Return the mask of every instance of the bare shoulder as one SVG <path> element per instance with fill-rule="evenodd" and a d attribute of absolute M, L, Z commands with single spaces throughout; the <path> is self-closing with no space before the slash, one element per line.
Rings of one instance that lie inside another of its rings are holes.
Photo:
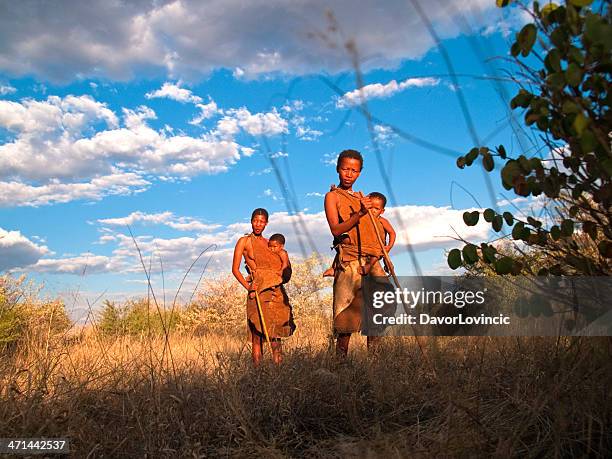
<path fill-rule="evenodd" d="M 338 199 L 337 193 L 332 189 L 325 194 L 324 200 L 325 204 L 332 203 L 337 203 Z"/>
<path fill-rule="evenodd" d="M 379 217 L 381 222 L 381 223 L 385 229 L 389 230 L 393 230 L 393 227 L 391 223 L 385 218 L 381 216 Z"/>

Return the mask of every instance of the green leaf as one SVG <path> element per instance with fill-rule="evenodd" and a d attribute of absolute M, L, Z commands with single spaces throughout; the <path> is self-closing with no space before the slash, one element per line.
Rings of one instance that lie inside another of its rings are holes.
<path fill-rule="evenodd" d="M 583 133 L 589 122 L 588 118 L 585 117 L 582 113 L 578 113 L 575 118 L 573 123 L 573 127 L 579 136 Z"/>
<path fill-rule="evenodd" d="M 564 72 L 554 72 L 556 73 L 552 73 L 547 77 L 546 82 L 554 89 L 562 89 L 565 85 L 566 83 L 565 76 Z"/>
<path fill-rule="evenodd" d="M 517 177 L 521 172 L 517 160 L 509 160 L 506 164 L 502 169 L 501 174 L 502 180 L 505 185 L 512 187 L 513 182 L 515 177 Z"/>
<path fill-rule="evenodd" d="M 525 108 L 529 106 L 530 103 L 534 95 L 523 89 L 520 89 L 516 96 L 511 100 L 510 104 L 512 109 L 519 107 Z"/>
<path fill-rule="evenodd" d="M 497 274 L 503 275 L 508 274 L 512 271 L 513 263 L 513 259 L 507 256 L 505 256 L 495 261 L 494 266 Z"/>
<path fill-rule="evenodd" d="M 585 28 L 583 36 L 583 42 L 587 42 L 590 44 L 600 44 L 609 46 L 609 43 L 612 42 L 612 26 L 604 21 L 602 17 L 596 14 L 588 14 L 585 19 Z"/>
<path fill-rule="evenodd" d="M 553 48 L 547 55 L 545 59 L 545 64 L 547 69 L 552 73 L 561 71 L 561 54 L 557 48 Z"/>
<path fill-rule="evenodd" d="M 467 211 L 463 213 L 463 219 L 466 225 L 470 226 L 474 226 L 478 223 L 479 217 L 479 212 L 477 211 L 473 211 L 471 212 Z"/>
<path fill-rule="evenodd" d="M 462 262 L 461 255 L 461 253 L 459 249 L 453 249 L 449 252 L 447 261 L 450 268 L 454 270 L 461 266 Z"/>
<path fill-rule="evenodd" d="M 478 261 L 478 257 L 477 250 L 476 246 L 472 244 L 465 245 L 462 251 L 465 262 L 469 264 L 473 264 L 477 262 Z"/>
<path fill-rule="evenodd" d="M 511 274 L 516 276 L 521 274 L 523 268 L 523 264 L 517 261 L 513 261 L 513 262 L 511 270 Z"/>
<path fill-rule="evenodd" d="M 524 224 L 521 222 L 517 222 L 514 226 L 512 232 L 512 236 L 514 240 L 519 240 L 522 238 L 522 234 L 524 229 Z"/>
<path fill-rule="evenodd" d="M 580 110 L 580 108 L 577 104 L 570 100 L 565 100 L 562 105 L 562 113 L 565 114 L 578 113 Z"/>
<path fill-rule="evenodd" d="M 501 231 L 503 225 L 503 221 L 501 216 L 500 215 L 496 215 L 493 219 L 492 222 L 492 226 L 494 231 L 498 232 Z"/>
<path fill-rule="evenodd" d="M 506 159 L 507 156 L 505 148 L 503 145 L 499 145 L 497 149 L 499 155 L 502 159 Z"/>
<path fill-rule="evenodd" d="M 492 222 L 492 221 L 495 216 L 495 212 L 493 209 L 489 208 L 488 208 L 483 212 L 483 216 L 486 222 Z"/>
<path fill-rule="evenodd" d="M 540 228 L 542 225 L 543 224 L 539 221 L 530 216 L 528 216 L 527 219 L 529 224 L 535 228 Z"/>
<path fill-rule="evenodd" d="M 582 70 L 578 65 L 574 63 L 570 63 L 566 71 L 566 80 L 569 85 L 573 87 L 577 87 L 581 84 L 583 74 Z"/>
<path fill-rule="evenodd" d="M 463 156 L 459 156 L 461 157 L 457 158 L 456 164 L 458 168 L 463 169 L 465 169 L 464 168 L 466 164 L 465 158 Z"/>
<path fill-rule="evenodd" d="M 511 47 L 511 54 L 513 57 L 517 57 L 519 55 L 520 51 L 520 47 L 518 43 L 519 42 L 514 42 Z"/>
<path fill-rule="evenodd" d="M 519 33 L 517 39 L 521 48 L 521 53 L 523 57 L 527 57 L 529 54 L 536 40 L 537 30 L 534 24 L 530 23 L 530 24 L 525 25 Z"/>
<path fill-rule="evenodd" d="M 504 212 L 503 215 L 503 217 L 505 221 L 508 226 L 512 226 L 513 224 L 514 219 L 512 214 L 509 212 Z"/>
<path fill-rule="evenodd" d="M 479 149 L 477 148 L 472 148 L 469 153 L 465 156 L 466 160 L 466 164 L 469 166 L 471 166 L 471 165 L 476 158 L 478 157 L 479 153 Z"/>
<path fill-rule="evenodd" d="M 487 153 L 483 155 L 482 162 L 484 168 L 487 172 L 491 172 L 494 168 L 494 160 L 492 156 L 488 151 Z"/>
<path fill-rule="evenodd" d="M 573 220 L 569 219 L 564 219 L 561 224 L 561 234 L 566 237 L 570 237 L 573 234 L 574 230 L 574 224 Z"/>
<path fill-rule="evenodd" d="M 496 0 L 496 6 L 500 8 L 503 8 L 509 5 L 510 4 L 512 0 Z"/>
<path fill-rule="evenodd" d="M 593 0 L 569 0 L 570 3 L 575 6 L 582 7 L 590 5 L 592 2 L 593 4 Z"/>
<path fill-rule="evenodd" d="M 495 248 L 485 243 L 481 243 L 481 250 L 483 258 L 485 262 L 490 264 L 495 262 L 495 255 L 496 251 Z"/>

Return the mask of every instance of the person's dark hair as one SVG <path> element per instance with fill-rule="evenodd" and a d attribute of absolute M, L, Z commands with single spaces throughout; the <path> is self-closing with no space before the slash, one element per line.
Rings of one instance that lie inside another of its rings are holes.
<path fill-rule="evenodd" d="M 266 219 L 267 222 L 269 218 L 269 216 L 268 212 L 266 209 L 262 208 L 256 208 L 252 213 L 251 217 L 251 221 L 258 215 L 263 215 Z"/>
<path fill-rule="evenodd" d="M 385 208 L 386 207 L 387 199 L 384 194 L 383 194 L 379 192 L 373 192 L 369 193 L 368 197 L 381 200 L 383 204 L 383 208 Z"/>
<path fill-rule="evenodd" d="M 364 169 L 363 168 L 363 158 L 360 152 L 356 150 L 350 149 L 346 149 L 348 150 L 343 150 L 339 155 L 337 161 L 337 165 L 336 170 L 338 171 L 339 167 L 343 158 L 357 159 L 360 163 L 360 170 Z"/>
<path fill-rule="evenodd" d="M 278 233 L 276 233 L 271 236 L 270 235 L 269 241 L 275 241 L 283 245 L 285 244 L 285 238 L 282 234 Z"/>

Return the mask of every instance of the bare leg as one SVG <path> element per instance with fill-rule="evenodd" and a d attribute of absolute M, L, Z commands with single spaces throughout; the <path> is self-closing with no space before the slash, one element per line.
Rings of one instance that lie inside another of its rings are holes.
<path fill-rule="evenodd" d="M 336 355 L 342 357 L 346 357 L 348 353 L 349 344 L 351 335 L 350 333 L 338 333 L 336 341 Z"/>
<path fill-rule="evenodd" d="M 272 356 L 273 362 L 277 365 L 278 365 L 282 362 L 283 358 L 282 353 L 282 345 L 280 340 L 275 340 L 271 342 L 272 350 L 273 355 Z"/>
<path fill-rule="evenodd" d="M 258 367 L 260 365 L 262 358 L 262 338 L 258 336 L 254 333 L 251 333 L 252 337 L 252 359 L 254 367 Z"/>

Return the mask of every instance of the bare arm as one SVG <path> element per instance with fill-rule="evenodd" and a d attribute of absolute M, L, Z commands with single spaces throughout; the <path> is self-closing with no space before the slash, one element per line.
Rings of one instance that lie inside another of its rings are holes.
<path fill-rule="evenodd" d="M 354 213 L 347 221 L 340 222 L 337 207 L 338 199 L 334 192 L 328 192 L 325 197 L 325 202 L 324 200 L 326 218 L 332 234 L 335 238 L 336 237 L 348 231 L 359 223 L 360 218 L 364 217 L 368 212 L 368 210 L 372 205 L 369 197 L 361 197 L 361 206 L 359 211 Z"/>
<path fill-rule="evenodd" d="M 291 279 L 292 271 L 291 265 L 289 259 L 288 254 L 285 250 L 281 250 L 279 253 L 282 261 L 282 268 L 281 268 L 283 283 L 287 283 Z"/>
<path fill-rule="evenodd" d="M 235 247 L 233 257 L 232 269 L 232 273 L 239 282 L 245 289 L 250 290 L 250 287 L 240 270 L 240 266 L 245 248 L 246 242 L 246 237 L 241 237 L 238 241 Z"/>
<path fill-rule="evenodd" d="M 389 236 L 389 241 L 385 248 L 388 253 L 391 250 L 394 245 L 396 238 L 396 233 L 394 229 L 388 220 L 380 216 L 380 220 L 384 230 Z"/>

